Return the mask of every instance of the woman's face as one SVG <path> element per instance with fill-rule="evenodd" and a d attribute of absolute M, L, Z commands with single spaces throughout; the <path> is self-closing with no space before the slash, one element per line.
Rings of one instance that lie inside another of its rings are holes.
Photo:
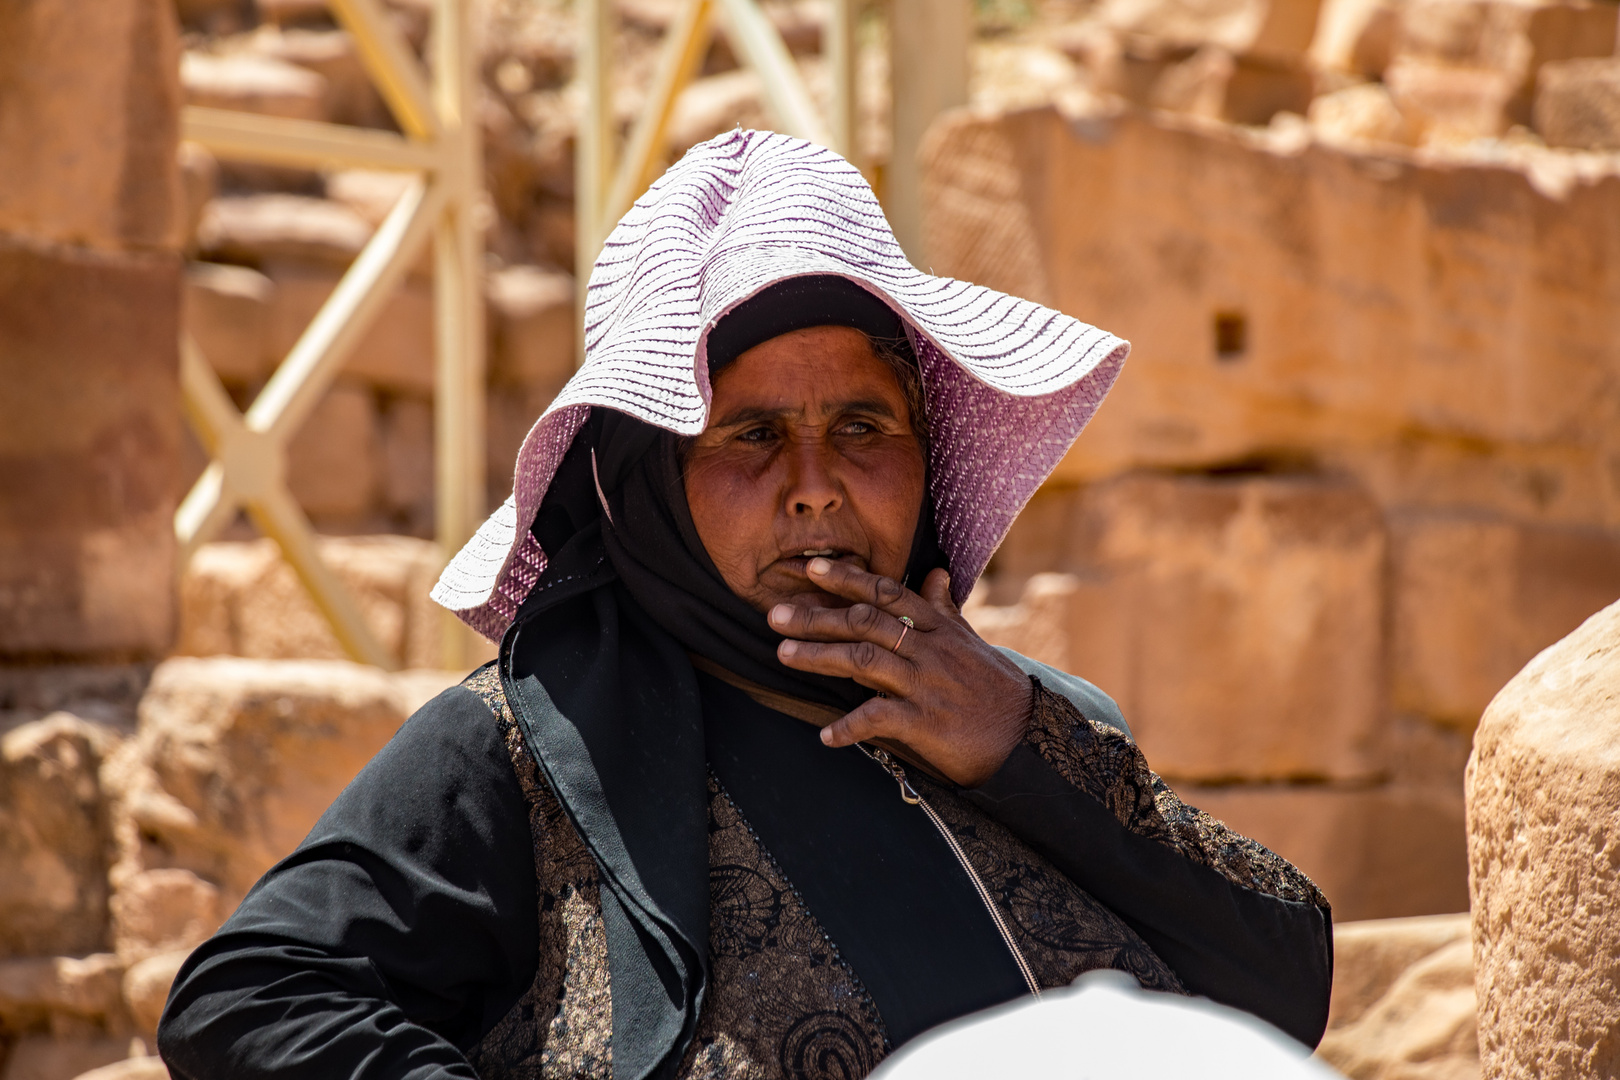
<path fill-rule="evenodd" d="M 821 591 L 809 581 L 804 567 L 817 554 L 897 579 L 904 574 L 924 493 L 925 463 L 903 392 L 891 369 L 874 355 L 863 333 L 829 325 L 787 333 L 745 351 L 714 379 L 710 424 L 689 449 L 685 464 L 685 490 L 699 536 L 730 589 L 762 613 L 781 601 L 820 607 L 848 606 L 849 602 Z"/>

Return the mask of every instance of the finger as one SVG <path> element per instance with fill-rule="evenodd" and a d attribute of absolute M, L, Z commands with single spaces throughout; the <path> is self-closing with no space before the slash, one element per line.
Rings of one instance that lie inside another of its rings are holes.
<path fill-rule="evenodd" d="M 907 728 L 906 717 L 907 706 L 893 699 L 873 698 L 831 724 L 821 729 L 820 736 L 824 744 L 833 747 L 847 746 L 870 739 L 890 736 Z"/>
<path fill-rule="evenodd" d="M 818 557 L 807 563 L 807 574 L 816 586 L 828 592 L 850 600 L 870 604 L 894 615 L 908 615 L 924 629 L 930 629 L 937 620 L 937 612 L 919 597 L 902 586 L 894 579 L 868 572 L 846 563 Z"/>
<path fill-rule="evenodd" d="M 948 571 L 942 568 L 937 568 L 929 572 L 921 586 L 920 593 L 925 600 L 947 616 L 953 618 L 959 616 L 960 612 L 951 595 L 951 580 Z"/>
<path fill-rule="evenodd" d="M 786 637 L 810 641 L 867 641 L 892 649 L 900 641 L 904 628 L 899 619 L 868 603 L 857 603 L 847 608 L 812 608 L 783 603 L 772 608 L 767 617 L 772 628 Z"/>
<path fill-rule="evenodd" d="M 784 665 L 799 670 L 852 679 L 869 688 L 901 696 L 909 695 L 912 685 L 912 665 L 886 648 L 867 641 L 851 643 L 823 643 L 788 639 L 778 645 L 778 657 Z"/>

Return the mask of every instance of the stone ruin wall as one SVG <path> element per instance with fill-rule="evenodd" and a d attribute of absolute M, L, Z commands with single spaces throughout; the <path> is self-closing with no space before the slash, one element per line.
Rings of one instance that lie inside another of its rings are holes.
<path fill-rule="evenodd" d="M 1039 299 L 1132 339 L 1136 352 L 1107 408 L 1020 521 L 972 605 L 984 634 L 1088 675 L 1121 700 L 1153 762 L 1198 804 L 1283 851 L 1320 880 L 1343 920 L 1467 909 L 1462 773 L 1475 722 L 1494 693 L 1530 657 L 1620 594 L 1620 209 L 1615 166 L 1620 110 L 1606 111 L 1616 5 L 1418 0 L 1399 6 L 1250 4 L 1215 20 L 1173 3 L 1041 4 L 1036 19 L 988 25 L 975 48 L 975 107 L 941 125 L 926 155 L 932 268 Z M 0 15 L 0 158 L 41 162 L 0 176 L 0 367 L 11 393 L 0 405 L 0 655 L 26 663 L 0 672 L 0 1078 L 56 1080 L 146 1048 L 173 970 L 409 713 L 453 674 L 386 675 L 349 665 L 266 540 L 210 544 L 174 591 L 170 514 L 202 461 L 180 425 L 174 340 L 183 324 L 245 405 L 387 208 L 387 177 L 241 168 L 175 144 L 174 108 L 183 100 L 290 116 L 384 124 L 347 41 L 314 3 L 182 1 L 117 0 L 87 26 L 64 4 L 40 3 Z M 571 44 L 558 4 L 484 4 L 484 122 L 490 183 L 490 500 L 497 501 L 519 438 L 571 369 Z M 322 546 L 387 644 L 413 668 L 435 667 L 430 545 L 431 448 L 429 284 L 413 276 L 292 447 L 292 488 L 330 539 Z M 1326 1055 L 1354 1076 L 1477 1075 L 1471 961 L 1455 917 L 1348 932 Z M 678 111 L 676 144 L 763 119 L 756 86 L 718 43 Z M 624 4 L 620 109 L 627 120 L 667 5 Z M 812 5 L 784 2 L 771 11 L 821 94 Z M 869 159 L 882 174 L 882 94 L 864 101 Z M 423 7 L 401 0 L 392 9 L 420 47 Z M 138 1053 L 122 1075 L 160 1076 Z"/>

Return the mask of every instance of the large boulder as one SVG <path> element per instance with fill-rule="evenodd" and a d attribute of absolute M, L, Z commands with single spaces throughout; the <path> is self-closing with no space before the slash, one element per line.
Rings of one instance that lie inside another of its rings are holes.
<path fill-rule="evenodd" d="M 341 790 L 422 702 L 456 679 L 442 671 L 397 675 L 342 661 L 279 661 L 179 658 L 160 665 L 141 704 L 139 733 L 110 764 L 107 777 L 118 794 L 114 817 L 120 859 L 111 876 L 117 885 L 112 904 L 117 952 L 129 963 L 193 946 L 209 934 L 271 865 L 291 851 Z"/>
<path fill-rule="evenodd" d="M 1536 657 L 1494 698 L 1476 732 L 1467 785 L 1474 947 L 1478 966 L 1480 1050 L 1487 1077 L 1598 1078 L 1620 1073 L 1620 774 L 1620 602 L 1593 615 L 1574 632 Z"/>
<path fill-rule="evenodd" d="M 255 541 L 226 541 L 202 546 L 193 558 L 182 579 L 179 654 L 197 656 L 229 655 L 270 659 L 339 659 L 345 656 L 339 642 L 273 541 L 263 539 Z M 427 596 L 439 568 L 432 542 L 408 537 L 382 536 L 324 537 L 317 541 L 317 550 L 354 599 L 383 646 L 411 669 L 437 666 L 443 613 Z"/>

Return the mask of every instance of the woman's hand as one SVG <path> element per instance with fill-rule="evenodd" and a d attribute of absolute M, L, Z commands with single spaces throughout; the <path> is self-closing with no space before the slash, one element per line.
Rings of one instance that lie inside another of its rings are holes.
<path fill-rule="evenodd" d="M 821 731 L 822 742 L 835 748 L 879 737 L 903 742 L 949 779 L 965 787 L 977 786 L 994 774 L 1025 735 L 1032 709 L 1032 686 L 1028 677 L 1003 654 L 980 639 L 951 600 L 948 573 L 940 568 L 929 573 L 919 596 L 892 579 L 868 573 L 844 563 L 816 557 L 806 567 L 811 580 L 824 591 L 856 602 L 851 607 L 830 609 L 778 604 L 767 613 L 771 627 L 788 638 L 777 647 L 782 663 L 798 670 L 851 678 L 888 696 L 875 697 Z M 908 617 L 913 625 L 908 630 L 900 617 Z"/>

